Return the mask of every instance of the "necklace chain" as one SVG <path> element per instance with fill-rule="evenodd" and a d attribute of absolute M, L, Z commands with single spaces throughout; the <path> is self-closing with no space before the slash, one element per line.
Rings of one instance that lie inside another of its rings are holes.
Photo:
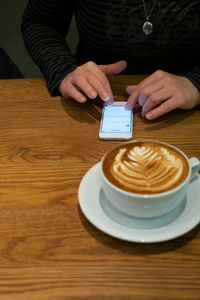
<path fill-rule="evenodd" d="M 150 21 L 149 23 L 149 18 L 150 18 L 154 8 L 155 4 L 157 0 L 154 0 L 153 4 L 150 10 L 149 15 L 147 13 L 145 2 L 144 0 L 143 0 L 143 4 L 146 17 L 146 21 L 143 25 L 142 28 L 144 33 L 147 35 L 151 34 L 153 30 L 153 25 Z"/>
<path fill-rule="evenodd" d="M 153 4 L 150 11 L 149 15 L 147 15 L 146 4 L 145 6 L 145 1 L 143 0 L 143 4 L 146 17 L 147 21 L 148 21 L 151 16 L 152 13 L 156 2 L 158 0 L 154 0 Z"/>

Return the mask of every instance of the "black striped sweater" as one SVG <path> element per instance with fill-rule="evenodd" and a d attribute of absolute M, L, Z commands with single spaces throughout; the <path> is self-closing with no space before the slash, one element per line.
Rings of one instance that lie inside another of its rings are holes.
<path fill-rule="evenodd" d="M 108 64 L 122 59 L 127 61 L 128 65 L 125 74 L 149 74 L 159 69 L 172 73 L 187 76 L 200 91 L 200 0 L 157 0 L 150 20 L 154 26 L 154 32 L 147 37 L 142 30 L 142 25 L 146 21 L 143 0 L 30 0 L 23 15 L 22 24 L 22 33 L 26 47 L 33 59 L 40 68 L 46 79 L 48 89 L 52 96 L 59 95 L 57 88 L 64 77 L 78 66 L 88 61 L 93 61 L 99 64 Z M 73 56 L 65 39 L 74 13 L 79 34 L 79 43 L 75 55 Z M 153 0 L 145 0 L 147 13 L 151 10 Z"/>

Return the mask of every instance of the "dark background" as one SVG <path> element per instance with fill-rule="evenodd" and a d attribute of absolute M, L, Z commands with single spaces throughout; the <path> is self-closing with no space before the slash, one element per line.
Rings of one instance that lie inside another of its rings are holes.
<path fill-rule="evenodd" d="M 29 0 L 0 0 L 1 5 L 0 6 L 0 47 L 2 47 L 16 64 L 25 78 L 42 77 L 42 75 L 39 69 L 32 60 L 27 52 L 26 48 L 25 48 L 21 34 L 20 28 L 22 15 L 27 4 Z M 72 51 L 74 53 L 78 38 L 75 23 L 73 19 L 70 30 L 70 31 L 67 37 L 68 42 Z"/>

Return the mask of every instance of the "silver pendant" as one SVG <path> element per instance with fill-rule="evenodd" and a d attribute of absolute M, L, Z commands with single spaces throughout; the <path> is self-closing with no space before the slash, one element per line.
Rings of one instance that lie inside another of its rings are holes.
<path fill-rule="evenodd" d="M 151 22 L 147 21 L 143 24 L 142 30 L 143 28 L 143 32 L 147 35 L 151 34 L 153 30 L 153 24 Z"/>

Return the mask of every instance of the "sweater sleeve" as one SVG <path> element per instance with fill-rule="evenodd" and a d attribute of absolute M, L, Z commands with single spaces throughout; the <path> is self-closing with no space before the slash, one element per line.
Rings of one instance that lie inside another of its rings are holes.
<path fill-rule="evenodd" d="M 47 88 L 52 96 L 56 96 L 59 95 L 58 87 L 63 78 L 78 66 L 78 61 L 73 56 L 65 40 L 66 35 L 67 35 L 74 11 L 74 5 L 75 1 L 67 0 L 29 0 L 28 4 L 23 15 L 21 27 L 24 42 L 27 49 L 32 58 L 38 66 L 46 79 Z"/>
<path fill-rule="evenodd" d="M 200 66 L 196 66 L 196 67 L 191 70 L 191 71 L 184 73 L 180 74 L 180 75 L 185 77 L 188 78 L 199 91 L 200 93 Z M 200 105 L 197 105 L 195 108 L 198 110 L 200 110 Z"/>
<path fill-rule="evenodd" d="M 190 71 L 187 72 L 182 74 L 184 76 L 188 78 L 199 91 L 200 91 L 200 65 L 198 66 L 197 66 Z"/>

